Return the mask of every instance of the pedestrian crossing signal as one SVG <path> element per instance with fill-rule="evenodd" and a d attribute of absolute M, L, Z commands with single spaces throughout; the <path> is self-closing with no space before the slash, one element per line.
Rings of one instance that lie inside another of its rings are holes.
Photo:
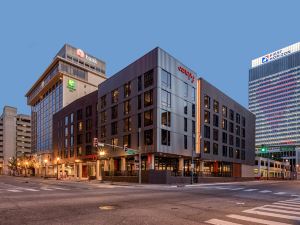
<path fill-rule="evenodd" d="M 98 145 L 98 138 L 94 138 L 93 141 L 94 148 L 95 146 L 97 149 Z"/>

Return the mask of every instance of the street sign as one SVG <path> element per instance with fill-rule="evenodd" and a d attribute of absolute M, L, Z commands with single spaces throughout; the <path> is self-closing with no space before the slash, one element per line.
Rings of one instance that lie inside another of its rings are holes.
<path fill-rule="evenodd" d="M 295 150 L 295 146 L 280 146 L 280 150 L 283 151 L 294 151 Z"/>
<path fill-rule="evenodd" d="M 129 149 L 125 152 L 129 155 L 133 155 L 136 154 L 136 151 L 132 149 Z"/>

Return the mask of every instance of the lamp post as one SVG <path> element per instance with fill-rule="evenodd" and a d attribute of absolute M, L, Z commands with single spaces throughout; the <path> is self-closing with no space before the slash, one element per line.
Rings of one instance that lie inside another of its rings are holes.
<path fill-rule="evenodd" d="M 48 160 L 46 159 L 44 160 L 45 166 L 45 173 L 44 178 L 46 178 L 46 172 L 47 164 Z"/>
<path fill-rule="evenodd" d="M 58 156 L 56 160 L 57 162 L 57 181 L 59 178 L 59 174 L 58 176 L 59 172 L 59 166 L 58 168 L 59 164 L 58 163 L 60 159 Z"/>
<path fill-rule="evenodd" d="M 99 153 L 100 159 L 100 172 L 99 170 L 100 174 L 100 182 L 102 183 L 103 182 L 102 167 L 102 158 L 105 154 L 104 150 L 100 149 Z"/>

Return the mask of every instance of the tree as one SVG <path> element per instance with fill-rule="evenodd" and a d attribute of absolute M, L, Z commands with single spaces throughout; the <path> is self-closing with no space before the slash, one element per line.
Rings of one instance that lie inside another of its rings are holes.
<path fill-rule="evenodd" d="M 15 175 L 15 173 L 17 170 L 17 159 L 14 157 L 12 157 L 8 162 L 8 169 L 12 171 L 13 171 L 13 175 Z"/>

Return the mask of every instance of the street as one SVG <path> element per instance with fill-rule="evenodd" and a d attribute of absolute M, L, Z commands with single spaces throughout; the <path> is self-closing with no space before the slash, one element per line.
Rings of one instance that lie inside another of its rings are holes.
<path fill-rule="evenodd" d="M 300 224 L 300 191 L 298 187 L 300 182 L 296 181 L 260 181 L 229 183 L 203 184 L 188 185 L 183 187 L 174 185 L 159 185 L 115 184 L 106 183 L 102 184 L 95 181 L 87 182 L 45 180 L 38 178 L 29 178 L 0 176 L 0 211 L 1 219 L 0 224 L 128 224 L 132 225 L 139 224 L 232 224 L 273 224 L 277 225 L 292 224 Z"/>

